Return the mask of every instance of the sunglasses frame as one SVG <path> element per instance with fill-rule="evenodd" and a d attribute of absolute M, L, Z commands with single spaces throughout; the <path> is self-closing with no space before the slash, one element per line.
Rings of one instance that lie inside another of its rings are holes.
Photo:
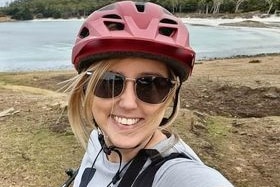
<path fill-rule="evenodd" d="M 170 93 L 174 87 L 176 88 L 177 87 L 179 83 L 178 82 L 179 78 L 177 76 L 177 80 L 172 80 L 172 79 L 160 76 L 153 75 L 149 75 L 136 78 L 130 78 L 123 75 L 122 74 L 108 71 L 106 71 L 103 75 L 107 74 L 105 73 L 110 73 L 116 75 L 117 75 L 122 78 L 123 82 L 121 92 L 116 95 L 112 94 L 112 96 L 108 97 L 104 97 L 96 95 L 94 90 L 94 95 L 98 97 L 106 99 L 118 97 L 122 94 L 125 89 L 127 80 L 128 81 L 130 81 L 134 82 L 134 89 L 136 97 L 141 101 L 145 103 L 152 104 L 159 104 L 164 102 L 167 98 Z M 168 92 L 160 101 L 152 102 L 146 101 L 141 99 L 141 95 L 140 98 L 137 91 L 137 85 L 139 85 L 139 80 L 146 77 L 153 77 L 153 79 L 158 78 L 163 78 L 167 80 L 168 84 L 170 83 L 172 86 L 171 85 Z M 91 71 L 87 71 L 86 74 L 87 75 L 91 76 L 94 73 Z M 102 79 L 102 76 L 101 77 Z M 98 83 L 97 84 L 98 86 Z"/>

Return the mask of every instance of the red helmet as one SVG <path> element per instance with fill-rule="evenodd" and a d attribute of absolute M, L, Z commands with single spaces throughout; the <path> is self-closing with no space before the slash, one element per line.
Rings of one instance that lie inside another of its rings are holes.
<path fill-rule="evenodd" d="M 189 36 L 188 31 L 183 22 L 161 6 L 149 2 L 143 3 L 128 1 L 121 1 L 106 6 L 92 13 L 84 22 L 79 32 L 74 46 L 72 52 L 72 62 L 79 73 L 84 70 L 92 64 L 103 59 L 118 57 L 133 56 L 146 58 L 163 61 L 179 76 L 182 81 L 186 80 L 191 73 L 194 63 L 195 53 L 189 45 Z"/>

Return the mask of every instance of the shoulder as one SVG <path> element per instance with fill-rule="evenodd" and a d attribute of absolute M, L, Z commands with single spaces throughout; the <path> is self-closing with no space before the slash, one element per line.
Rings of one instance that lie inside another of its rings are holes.
<path fill-rule="evenodd" d="M 188 145 L 181 139 L 176 138 L 175 135 L 171 135 L 170 137 L 163 141 L 162 141 L 155 146 L 154 149 L 158 150 L 162 155 L 163 156 L 167 156 L 171 154 L 172 153 L 183 153 L 185 154 L 193 160 L 195 160 L 202 163 L 200 159 L 197 155 L 192 149 L 189 145 Z"/>
<path fill-rule="evenodd" d="M 234 187 L 221 173 L 214 169 L 204 164 L 192 149 L 192 148 L 183 141 L 180 138 L 171 148 L 167 153 L 162 153 L 166 156 L 172 153 L 183 153 L 187 155 L 190 159 L 184 158 L 175 158 L 167 161 L 160 167 L 155 176 L 153 184 L 153 187 L 179 187 L 184 186 L 207 187 Z M 161 149 L 171 142 L 174 142 L 174 136 L 171 136 L 167 141 L 162 143 L 160 146 L 156 146 L 160 152 L 164 149 Z"/>
<path fill-rule="evenodd" d="M 157 187 L 178 187 L 185 186 L 206 187 L 234 187 L 221 173 L 216 170 L 205 165 L 199 161 L 185 158 L 176 158 L 171 160 L 170 160 L 163 164 L 157 172 L 154 181 L 153 186 Z"/>

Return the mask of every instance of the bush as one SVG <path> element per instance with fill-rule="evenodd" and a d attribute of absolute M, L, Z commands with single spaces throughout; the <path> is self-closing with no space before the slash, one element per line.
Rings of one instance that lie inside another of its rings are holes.
<path fill-rule="evenodd" d="M 33 18 L 33 16 L 29 10 L 30 9 L 24 8 L 26 9 L 21 9 L 12 16 L 12 19 L 21 20 L 32 20 Z"/>

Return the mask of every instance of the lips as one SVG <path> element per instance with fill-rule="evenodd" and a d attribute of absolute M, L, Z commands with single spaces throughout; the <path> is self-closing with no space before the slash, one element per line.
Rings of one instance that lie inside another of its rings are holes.
<path fill-rule="evenodd" d="M 117 116 L 113 115 L 115 116 L 112 116 L 114 120 L 120 124 L 128 126 L 130 126 L 134 125 L 140 121 L 140 118 L 130 118 Z"/>

